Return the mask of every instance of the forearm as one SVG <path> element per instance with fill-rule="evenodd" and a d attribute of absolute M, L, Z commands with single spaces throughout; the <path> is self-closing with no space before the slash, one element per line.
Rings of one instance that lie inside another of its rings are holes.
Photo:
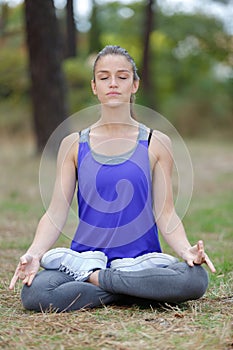
<path fill-rule="evenodd" d="M 42 217 L 39 223 L 36 231 L 35 236 L 31 245 L 27 251 L 27 255 L 28 254 L 39 259 L 40 260 L 43 255 L 46 251 L 50 249 L 57 240 L 63 227 L 65 222 L 61 222 L 57 225 L 56 225 L 54 220 L 51 219 L 47 212 L 42 216 Z"/>
<path fill-rule="evenodd" d="M 162 218 L 164 219 L 160 220 L 158 226 L 161 233 L 164 239 L 168 244 L 179 256 L 183 258 L 184 252 L 191 247 L 191 246 L 186 235 L 184 227 L 180 219 L 177 215 L 178 214 L 174 214 L 172 218 L 173 219 L 166 218 Z"/>

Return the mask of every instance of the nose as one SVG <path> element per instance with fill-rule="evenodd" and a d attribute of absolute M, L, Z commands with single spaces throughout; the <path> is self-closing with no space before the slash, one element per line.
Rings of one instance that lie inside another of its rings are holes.
<path fill-rule="evenodd" d="M 117 87 L 118 86 L 115 76 L 111 76 L 110 83 L 110 87 Z"/>

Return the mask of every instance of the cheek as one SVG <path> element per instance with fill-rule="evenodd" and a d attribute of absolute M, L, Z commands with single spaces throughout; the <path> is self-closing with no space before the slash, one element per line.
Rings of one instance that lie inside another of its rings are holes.
<path fill-rule="evenodd" d="M 99 86 L 98 85 L 98 84 L 94 86 L 92 90 L 93 90 L 94 95 L 98 95 L 97 96 L 102 94 L 102 90 L 104 90 Z"/>
<path fill-rule="evenodd" d="M 133 94 L 135 91 L 134 85 L 135 84 L 131 83 L 129 84 L 128 84 L 125 90 L 129 92 L 131 94 Z"/>
<path fill-rule="evenodd" d="M 103 82 L 100 83 L 98 82 L 97 81 L 94 87 L 94 90 L 93 90 L 96 95 L 98 95 L 102 93 L 102 92 L 105 88 L 104 84 L 103 83 Z"/>

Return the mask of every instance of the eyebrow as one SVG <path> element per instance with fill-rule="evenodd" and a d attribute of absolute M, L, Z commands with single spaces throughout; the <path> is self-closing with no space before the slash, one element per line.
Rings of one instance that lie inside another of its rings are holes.
<path fill-rule="evenodd" d="M 130 70 L 126 69 L 120 69 L 116 71 L 122 73 L 123 72 L 130 73 Z M 109 70 L 100 70 L 99 72 L 98 70 L 96 74 L 107 73 L 109 73 Z"/>

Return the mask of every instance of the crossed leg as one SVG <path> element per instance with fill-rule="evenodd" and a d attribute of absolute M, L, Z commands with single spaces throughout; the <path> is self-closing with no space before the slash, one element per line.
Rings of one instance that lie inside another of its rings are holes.
<path fill-rule="evenodd" d="M 112 303 L 122 299 L 124 296 L 128 296 L 160 302 L 168 302 L 177 303 L 200 298 L 206 291 L 208 284 L 208 275 L 206 271 L 203 267 L 198 265 L 190 268 L 184 261 L 170 265 L 165 268 L 152 268 L 139 271 L 132 271 L 128 272 L 111 269 L 107 269 L 94 272 L 90 277 L 89 282 L 79 282 L 62 272 L 55 270 L 43 270 L 37 274 L 31 286 L 24 286 L 21 295 L 23 304 L 26 309 L 38 311 L 44 311 L 50 308 L 54 309 L 59 312 L 77 310 L 83 308 L 92 308 Z"/>

